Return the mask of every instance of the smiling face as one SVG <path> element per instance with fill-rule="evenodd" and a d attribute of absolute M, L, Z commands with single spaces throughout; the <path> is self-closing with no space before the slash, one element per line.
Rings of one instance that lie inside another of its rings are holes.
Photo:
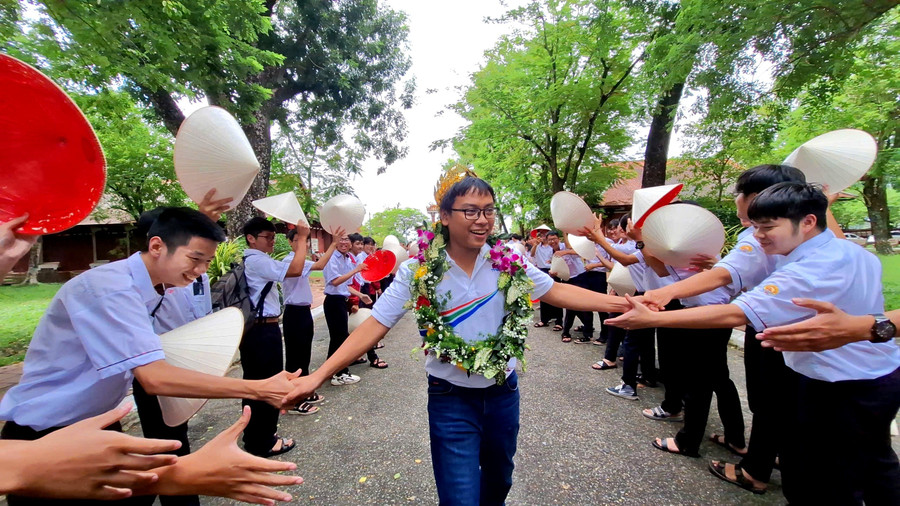
<path fill-rule="evenodd" d="M 788 218 L 767 219 L 758 221 L 751 221 L 751 225 L 755 227 L 754 236 L 759 242 L 764 252 L 769 255 L 787 255 L 806 240 L 806 235 L 816 226 L 816 219 L 814 215 L 807 215 L 799 224 L 795 224 Z"/>
<path fill-rule="evenodd" d="M 209 239 L 197 237 L 192 237 L 187 245 L 179 246 L 172 252 L 159 237 L 152 237 L 148 246 L 148 252 L 155 261 L 154 275 L 155 280 L 164 284 L 182 287 L 187 286 L 207 271 L 211 261 L 215 254 L 217 243 Z"/>
<path fill-rule="evenodd" d="M 559 236 L 555 234 L 548 234 L 547 239 L 547 244 L 553 248 L 555 250 L 559 250 L 559 245 L 560 243 Z"/>
<path fill-rule="evenodd" d="M 276 234 L 274 231 L 262 231 L 256 236 L 248 234 L 245 237 L 249 247 L 263 252 L 269 254 L 271 254 L 274 250 Z"/>
<path fill-rule="evenodd" d="M 463 211 L 441 212 L 441 223 L 449 230 L 450 242 L 455 248 L 481 250 L 494 226 L 496 214 L 490 218 L 485 217 L 484 213 L 479 213 L 478 219 L 472 220 L 467 219 Z M 457 196 L 452 205 L 452 209 L 494 209 L 494 200 L 490 194 L 477 192 L 473 190 L 465 194 Z"/>
<path fill-rule="evenodd" d="M 363 251 L 364 246 L 363 245 L 363 241 L 359 240 L 361 241 L 353 241 L 351 244 L 350 252 L 354 255 L 358 255 L 359 253 Z"/>
<path fill-rule="evenodd" d="M 751 225 L 750 221 L 747 215 L 748 209 L 750 204 L 757 195 L 757 193 L 753 193 L 749 195 L 745 195 L 741 193 L 738 193 L 735 199 L 736 210 L 736 214 L 743 227 L 750 227 Z"/>
<path fill-rule="evenodd" d="M 376 249 L 376 245 L 374 244 L 365 244 L 363 247 L 363 251 L 365 251 L 367 255 L 371 255 L 375 253 Z"/>
<path fill-rule="evenodd" d="M 340 254 L 344 255 L 348 253 L 352 247 L 352 243 L 347 235 L 342 235 L 338 240 L 336 249 Z"/>

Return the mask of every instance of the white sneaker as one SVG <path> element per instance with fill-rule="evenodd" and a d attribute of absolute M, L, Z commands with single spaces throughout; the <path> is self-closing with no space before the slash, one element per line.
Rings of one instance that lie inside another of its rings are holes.
<path fill-rule="evenodd" d="M 606 389 L 606 392 L 612 395 L 630 400 L 639 400 L 638 396 L 632 387 L 623 383 L 619 387 L 610 387 Z"/>
<path fill-rule="evenodd" d="M 330 383 L 334 386 L 337 386 L 353 384 L 359 382 L 361 377 L 352 374 L 346 373 L 333 376 Z"/>

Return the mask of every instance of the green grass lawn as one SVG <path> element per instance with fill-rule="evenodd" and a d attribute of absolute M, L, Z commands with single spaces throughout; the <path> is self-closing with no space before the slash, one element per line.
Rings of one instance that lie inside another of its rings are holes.
<path fill-rule="evenodd" d="M 55 294 L 62 285 L 58 284 L 40 284 L 40 285 L 20 287 L 12 286 L 0 286 L 0 366 L 11 364 L 23 360 L 26 349 L 39 320 Z"/>
<path fill-rule="evenodd" d="M 900 255 L 894 255 L 890 256 L 879 256 L 882 262 L 883 268 L 883 286 L 885 298 L 885 309 L 890 310 L 900 308 Z"/>

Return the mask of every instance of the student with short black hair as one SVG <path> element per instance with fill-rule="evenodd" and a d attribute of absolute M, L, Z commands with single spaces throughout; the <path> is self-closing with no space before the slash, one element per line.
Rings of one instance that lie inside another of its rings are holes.
<path fill-rule="evenodd" d="M 783 352 L 784 359 L 789 369 L 781 385 L 767 395 L 783 397 L 777 430 L 784 494 L 791 504 L 900 504 L 900 465 L 890 443 L 889 426 L 900 408 L 900 348 L 890 339 L 883 342 L 856 342 L 822 352 Z M 754 234 L 765 254 L 786 256 L 776 270 L 752 289 L 738 296 L 731 304 L 707 306 L 676 311 L 654 312 L 634 300 L 634 309 L 609 323 L 630 328 L 664 325 L 685 328 L 732 327 L 751 324 L 757 331 L 810 318 L 815 312 L 793 303 L 793 299 L 817 297 L 852 315 L 883 314 L 884 308 L 881 279 L 881 264 L 875 256 L 849 241 L 841 240 L 826 228 L 827 198 L 818 188 L 802 183 L 785 182 L 762 191 L 747 208 L 748 217 L 756 229 Z M 758 492 L 760 487 L 715 461 L 709 469 L 722 479 Z M 823 406 L 834 407 L 823 416 Z"/>
<path fill-rule="evenodd" d="M 365 264 L 357 262 L 351 251 L 352 243 L 351 235 L 336 236 L 336 253 L 332 255 L 323 270 L 323 277 L 325 282 L 323 310 L 329 332 L 329 344 L 328 357 L 331 357 L 349 335 L 348 324 L 349 310 L 347 306 L 348 298 L 352 295 L 359 296 L 361 300 L 371 300 L 365 295 L 354 289 L 350 285 L 359 272 L 367 268 Z M 354 384 L 360 381 L 360 377 L 350 373 L 349 368 L 346 367 L 333 375 L 331 383 L 335 386 L 340 386 Z M 356 362 L 364 363 L 364 359 Z M 359 234 L 350 234 L 355 237 Z"/>

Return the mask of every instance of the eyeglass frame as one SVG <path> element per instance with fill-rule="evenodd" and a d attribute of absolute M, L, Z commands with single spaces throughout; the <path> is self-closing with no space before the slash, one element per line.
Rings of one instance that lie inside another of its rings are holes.
<path fill-rule="evenodd" d="M 490 208 L 481 209 L 479 208 L 471 208 L 461 209 L 451 208 L 450 211 L 464 212 L 464 218 L 470 221 L 475 221 L 479 219 L 483 214 L 485 217 L 485 219 L 490 219 L 494 218 L 498 211 L 496 207 L 492 207 Z M 472 217 L 467 216 L 472 212 L 477 213 Z M 488 211 L 491 211 L 491 216 L 486 215 Z"/>

